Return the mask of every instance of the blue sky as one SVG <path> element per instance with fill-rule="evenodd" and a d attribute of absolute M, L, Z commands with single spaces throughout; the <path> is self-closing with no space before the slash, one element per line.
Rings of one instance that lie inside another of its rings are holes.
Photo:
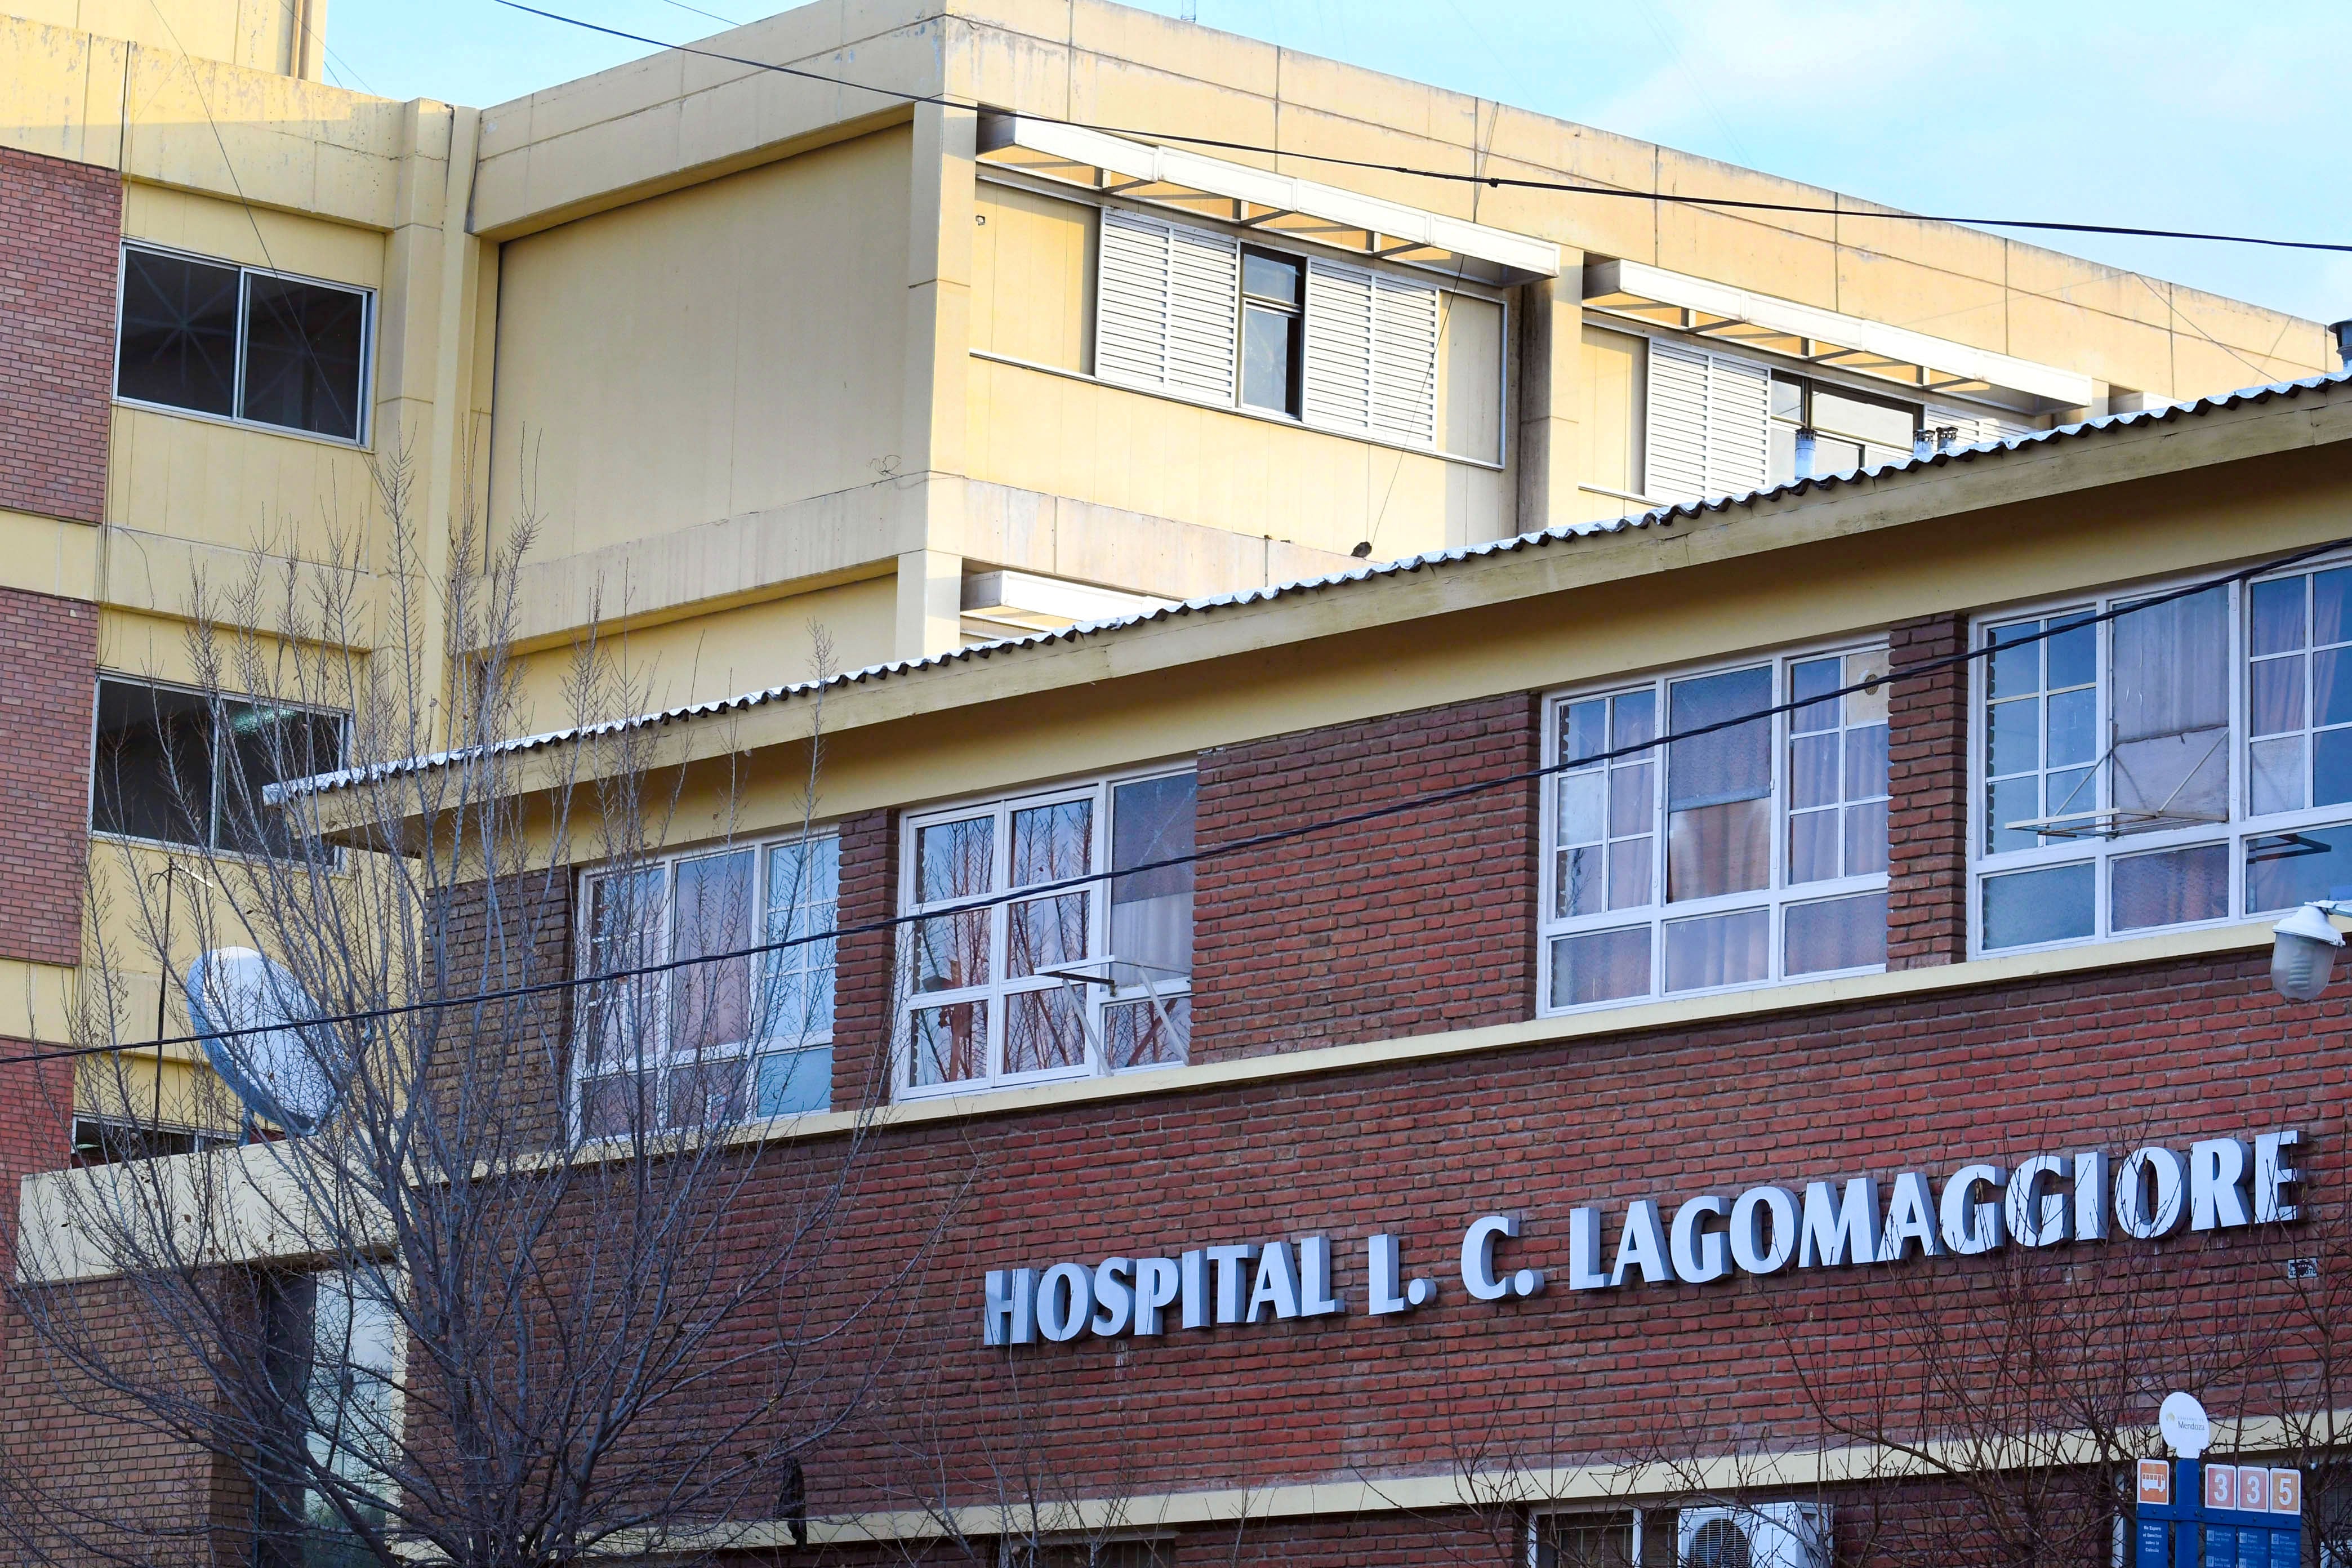
<path fill-rule="evenodd" d="M 1934 6 L 1869 0 L 1196 0 L 1202 23 L 1922 211 L 2231 231 L 2352 243 L 2352 161 L 2338 123 L 2352 40 L 2352 6 L 2342 0 L 2271 0 L 2259 6 L 2167 0 L 2106 6 L 1954 0 Z M 646 50 L 478 0 L 332 0 L 328 39 L 335 79 L 378 93 L 487 105 L 620 62 Z M 2352 257 L 2183 242 L 2066 237 L 2043 244 L 2325 321 L 2352 316 Z M 531 0 L 546 8 L 677 42 L 780 7 L 768 0 Z M 1174 15 L 1181 0 L 1152 0 L 1146 8 Z"/>

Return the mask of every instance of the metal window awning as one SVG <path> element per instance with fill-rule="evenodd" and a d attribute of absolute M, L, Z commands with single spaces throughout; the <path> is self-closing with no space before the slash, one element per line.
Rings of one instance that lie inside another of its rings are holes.
<path fill-rule="evenodd" d="M 1583 298 L 1586 308 L 1719 340 L 1725 342 L 1878 377 L 1917 391 L 1950 394 L 2023 395 L 2045 408 L 2087 408 L 2094 403 L 2093 381 L 2087 375 L 1884 324 L 1629 260 L 1593 263 L 1583 270 Z"/>
<path fill-rule="evenodd" d="M 1560 270 L 1559 249 L 1553 242 L 1461 220 L 1292 176 L 1096 131 L 1005 112 L 982 110 L 978 126 L 978 155 L 982 163 L 1190 214 L 1197 217 L 1501 286 L 1557 276 Z"/>

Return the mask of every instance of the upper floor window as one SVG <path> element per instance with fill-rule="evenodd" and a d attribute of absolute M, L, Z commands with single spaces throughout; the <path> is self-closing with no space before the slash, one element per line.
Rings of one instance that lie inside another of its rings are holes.
<path fill-rule="evenodd" d="M 1822 382 L 1775 374 L 1771 381 L 1768 483 L 1778 484 L 1797 479 L 1850 472 L 1910 459 L 1917 444 L 1920 413 L 1918 405 L 1871 396 Z"/>
<path fill-rule="evenodd" d="M 1229 236 L 1111 208 L 1102 213 L 1095 373 L 1108 380 L 1171 391 L 1205 401 L 1287 414 L 1317 426 L 1432 447 L 1438 442 L 1441 290 L 1434 285 L 1342 262 L 1247 249 Z"/>
<path fill-rule="evenodd" d="M 91 809 L 92 830 L 142 839 L 240 853 L 293 856 L 299 847 L 283 808 L 266 800 L 267 786 L 342 767 L 346 719 L 331 711 L 212 696 L 200 692 L 110 676 L 99 680 Z"/>
<path fill-rule="evenodd" d="M 123 248 L 116 396 L 126 400 L 355 442 L 363 439 L 372 299 L 368 290 L 127 244 Z"/>
<path fill-rule="evenodd" d="M 1196 776 L 1189 771 L 1087 784 L 1004 801 L 910 816 L 904 826 L 902 906 L 916 919 L 905 942 L 901 1091 L 916 1095 L 1181 1063 L 1189 1051 L 1193 879 L 1192 866 L 1155 864 L 1192 851 Z M 1056 885 L 1107 873 L 1103 879 L 1068 888 Z"/>
<path fill-rule="evenodd" d="M 2352 895 L 2352 686 L 2336 682 L 2339 658 L 2352 675 L 2352 567 L 2329 565 L 2166 600 L 2144 589 L 1990 619 L 1981 627 L 1976 755 L 1978 944 L 1989 952 L 2267 914 L 2308 900 Z"/>
<path fill-rule="evenodd" d="M 709 959 L 651 974 L 632 973 L 584 991 L 573 1072 L 582 1135 L 595 1138 L 826 1109 L 831 1100 L 835 940 L 839 872 L 837 838 L 826 833 L 669 857 L 586 878 L 581 937 L 585 973 L 619 973 L 680 960 Z M 753 956 L 744 950 L 769 943 L 790 943 Z"/>
<path fill-rule="evenodd" d="M 1887 721 L 1884 689 L 1826 695 L 1885 675 L 1886 650 L 1870 647 L 1790 656 L 1561 697 L 1549 706 L 1548 762 L 1561 765 L 1546 805 L 1544 994 L 1552 1010 L 1872 968 L 1884 964 L 1886 909 Z M 1788 715 L 1752 719 L 1651 749 L 1644 742 L 1758 714 L 1791 700 L 1806 703 Z"/>

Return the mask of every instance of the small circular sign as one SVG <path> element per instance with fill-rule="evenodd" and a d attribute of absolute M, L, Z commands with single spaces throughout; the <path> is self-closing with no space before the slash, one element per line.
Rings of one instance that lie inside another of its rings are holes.
<path fill-rule="evenodd" d="M 2202 1405 L 2191 1394 L 2177 1391 L 2167 1395 L 2160 1405 L 2158 1426 L 2163 1439 L 2179 1458 L 2195 1459 L 2209 1447 L 2210 1436 L 2210 1423 Z"/>

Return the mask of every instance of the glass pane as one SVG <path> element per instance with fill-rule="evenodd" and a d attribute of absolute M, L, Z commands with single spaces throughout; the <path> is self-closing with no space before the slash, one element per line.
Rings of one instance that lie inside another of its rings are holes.
<path fill-rule="evenodd" d="M 352 440 L 359 436 L 366 310 L 364 297 L 355 292 L 254 274 L 250 277 L 242 415 L 251 420 Z"/>
<path fill-rule="evenodd" d="M 2252 735 L 2271 735 L 2302 728 L 2304 721 L 2304 658 L 2298 655 L 2254 662 L 2250 668 L 2250 713 Z"/>
<path fill-rule="evenodd" d="M 1011 842 L 1012 858 L 1010 887 L 1020 888 L 1084 876 L 1091 868 L 1092 801 L 1077 800 L 1017 810 L 1013 814 Z"/>
<path fill-rule="evenodd" d="M 124 254 L 121 330 L 118 349 L 117 392 L 121 396 L 225 416 L 233 414 L 239 269 L 130 248 Z"/>
<path fill-rule="evenodd" d="M 1610 832 L 1613 837 L 1651 832 L 1654 823 L 1653 764 L 1645 763 L 1634 766 L 1612 768 L 1610 777 Z"/>
<path fill-rule="evenodd" d="M 918 1086 L 971 1080 L 984 1076 L 987 1069 L 987 1002 L 973 1001 L 914 1010 L 909 1023 L 913 1081 Z"/>
<path fill-rule="evenodd" d="M 2254 584 L 2251 589 L 2250 652 L 2257 657 L 2300 649 L 2305 646 L 2305 607 L 2306 579 L 2299 577 Z"/>
<path fill-rule="evenodd" d="M 1998 700 L 2040 691 L 2042 643 L 2020 640 L 2033 637 L 2041 628 L 2041 622 L 2032 621 L 1990 629 L 1990 643 L 1996 650 L 1988 660 L 1988 696 Z"/>
<path fill-rule="evenodd" d="M 677 865 L 670 958 L 678 960 L 738 951 L 751 945 L 753 850 L 745 849 L 681 861 Z M 677 1051 L 692 1051 L 710 1046 L 740 1042 L 749 1037 L 751 962 L 748 956 L 686 966 L 671 973 L 672 1012 L 671 1046 Z"/>
<path fill-rule="evenodd" d="M 2056 629 L 2047 640 L 2044 657 L 2048 689 L 2053 691 L 2094 683 L 2096 671 L 2096 626 L 2079 615 L 2052 619 L 2051 625 Z"/>
<path fill-rule="evenodd" d="M 2352 598 L 2352 568 L 2336 568 L 2312 574 L 2312 646 L 2318 647 L 2352 640 L 2352 616 L 2347 614 L 2347 598 Z"/>
<path fill-rule="evenodd" d="M 756 1114 L 765 1117 L 824 1110 L 830 1109 L 834 1057 L 832 1047 L 820 1047 L 809 1049 L 770 1054 L 758 1058 L 755 1083 Z"/>
<path fill-rule="evenodd" d="M 1648 994 L 1650 988 L 1651 931 L 1645 926 L 1560 938 L 1553 942 L 1550 1005 L 1561 1007 Z"/>
<path fill-rule="evenodd" d="M 1844 871 L 1848 876 L 1876 875 L 1888 870 L 1888 802 L 1883 800 L 1849 806 L 1843 811 Z"/>
<path fill-rule="evenodd" d="M 1555 915 L 1562 918 L 1598 912 L 1603 906 L 1603 883 L 1606 852 L 1602 847 L 1595 845 L 1558 852 L 1556 866 L 1559 878 L 1555 899 Z"/>
<path fill-rule="evenodd" d="M 769 942 L 799 941 L 801 945 L 773 951 L 764 956 L 768 995 L 760 1038 L 791 1044 L 826 1037 L 833 1028 L 836 939 L 817 934 L 833 931 L 837 920 L 839 844 L 830 835 L 772 847 L 769 852 L 766 937 Z"/>
<path fill-rule="evenodd" d="M 1823 477 L 1851 473 L 1859 470 L 1864 465 L 1864 447 L 1862 443 L 1849 439 L 1818 433 L 1811 441 L 1812 458 L 1809 472 L 1811 476 Z"/>
<path fill-rule="evenodd" d="M 1245 295 L 1294 307 L 1300 304 L 1301 264 L 1296 260 L 1244 251 L 1243 258 L 1242 289 Z"/>
<path fill-rule="evenodd" d="M 2305 739 L 2298 735 L 2253 742 L 2250 748 L 2250 809 L 2257 815 L 2302 809 L 2305 803 Z"/>
<path fill-rule="evenodd" d="M 1669 993 L 1765 980 L 1769 973 L 1769 910 L 1755 910 L 1668 923 L 1664 930 L 1665 988 Z"/>
<path fill-rule="evenodd" d="M 1887 726 L 1883 723 L 1847 730 L 1845 733 L 1844 798 L 1852 802 L 1888 794 Z"/>
<path fill-rule="evenodd" d="M 1190 1023 L 1190 998 L 1180 995 L 1163 999 L 1160 1009 L 1155 1009 L 1149 1000 L 1107 1006 L 1103 1013 L 1104 1041 L 1109 1068 L 1113 1070 L 1148 1067 L 1181 1065 L 1188 1058 Z"/>
<path fill-rule="evenodd" d="M 1841 705 L 1837 699 L 1814 700 L 1822 693 L 1836 690 L 1843 683 L 1843 661 L 1835 658 L 1799 662 L 1790 668 L 1791 700 L 1807 703 L 1791 713 L 1790 722 L 1792 732 L 1803 733 L 1833 729 L 1839 724 Z"/>
<path fill-rule="evenodd" d="M 2352 647 L 2322 650 L 2312 656 L 2312 683 L 2311 702 L 2312 721 L 2316 726 L 2352 722 Z"/>
<path fill-rule="evenodd" d="M 1997 783 L 1989 787 L 1988 845 L 1991 853 L 2034 847 L 2042 839 L 2033 831 L 2013 828 L 2010 824 L 2034 820 L 2042 816 L 2038 778 L 2030 776 Z"/>
<path fill-rule="evenodd" d="M 1818 429 L 1902 448 L 1906 455 L 1911 449 L 1917 421 L 1916 410 L 1907 405 L 1895 406 L 1868 401 L 1818 384 L 1814 388 L 1811 423 Z"/>
<path fill-rule="evenodd" d="M 1850 693 L 1843 700 L 1847 723 L 1856 725 L 1885 723 L 1887 713 L 1888 689 L 1885 679 L 1890 668 L 1888 650 L 1882 648 L 1845 656 L 1844 684 L 1851 686 L 1876 680 L 1880 684 Z"/>
<path fill-rule="evenodd" d="M 1846 898 L 1790 906 L 1785 914 L 1786 974 L 1796 975 L 1885 964 L 1887 899 L 1885 893 L 1871 893 Z"/>
<path fill-rule="evenodd" d="M 2052 696 L 2047 701 L 2047 760 L 2052 766 L 2092 763 L 2097 757 L 2095 712 L 2096 694 L 2093 688 L 2083 688 Z"/>
<path fill-rule="evenodd" d="M 1680 901 L 1760 889 L 1769 884 L 1772 810 L 1769 800 L 1743 800 L 1675 812 L 1669 818 L 1668 858 L 1668 901 Z"/>
<path fill-rule="evenodd" d="M 983 908 L 923 920 L 915 926 L 913 988 L 919 992 L 954 990 L 990 984 L 990 911 Z"/>
<path fill-rule="evenodd" d="M 1557 842 L 1565 846 L 1595 842 L 1606 837 L 1604 823 L 1608 783 L 1605 773 L 1597 768 L 1592 771 L 1564 775 L 1558 780 Z"/>
<path fill-rule="evenodd" d="M 1804 421 L 1803 383 L 1775 374 L 1771 380 L 1769 392 L 1771 417 L 1800 423 Z"/>
<path fill-rule="evenodd" d="M 1195 867 L 1189 862 L 1113 877 L 1110 885 L 1110 952 L 1126 965 L 1149 966 L 1155 981 L 1191 974 Z M 1193 854 L 1195 847 L 1197 775 L 1187 773 L 1117 785 L 1112 792 L 1112 870 L 1117 871 Z M 1124 966 L 1112 977 L 1124 983 L 1134 977 Z"/>
<path fill-rule="evenodd" d="M 2052 817 L 2083 816 L 2097 808 L 2095 770 L 2085 768 L 2051 773 L 2046 780 L 2045 808 Z"/>
<path fill-rule="evenodd" d="M 342 764 L 343 723 L 339 716 L 265 705 L 226 703 L 222 707 L 223 760 L 231 764 L 221 789 L 215 832 L 219 846 L 242 852 L 292 856 L 297 848 L 288 806 L 268 805 L 264 792 L 272 784 L 332 771 Z M 299 821 L 317 826 L 309 805 L 290 808 Z"/>
<path fill-rule="evenodd" d="M 1284 413 L 1296 413 L 1293 395 L 1299 315 L 1249 304 L 1243 310 L 1241 400 L 1244 405 Z"/>
<path fill-rule="evenodd" d="M 660 942 L 667 879 L 659 868 L 598 876 L 590 885 L 590 938 L 585 967 L 592 975 L 634 970 L 654 963 L 665 955 Z M 661 975 L 636 976 L 587 986 L 583 994 L 580 1047 L 590 1065 L 638 1064 L 653 1060 L 658 1050 L 659 1006 L 666 991 Z"/>
<path fill-rule="evenodd" d="M 1653 838 L 1647 836 L 1618 841 L 1609 846 L 1609 908 L 1613 910 L 1644 907 L 1653 901 L 1654 893 Z"/>
<path fill-rule="evenodd" d="M 1005 997 L 1006 1017 L 1005 1072 L 1017 1074 L 1082 1066 L 1087 1058 L 1082 1005 L 1072 987 L 1057 984 L 1047 989 L 1016 992 Z"/>
<path fill-rule="evenodd" d="M 1839 875 L 1839 812 L 1833 809 L 1795 814 L 1790 819 L 1790 846 L 1788 880 L 1792 884 L 1832 879 Z"/>
<path fill-rule="evenodd" d="M 1608 703 L 1603 700 L 1597 699 L 1564 706 L 1560 713 L 1561 733 L 1560 762 L 1573 763 L 1596 756 L 1607 748 L 1606 720 Z"/>
<path fill-rule="evenodd" d="M 2274 912 L 2311 900 L 2352 899 L 2352 827 L 2332 827 L 2283 835 L 2253 837 L 2246 840 L 2246 908 L 2249 915 Z"/>
<path fill-rule="evenodd" d="M 618 1138 L 656 1126 L 656 1100 L 654 1075 L 647 1072 L 623 1074 L 592 1080 L 582 1086 L 581 1134 L 589 1139 Z"/>
<path fill-rule="evenodd" d="M 204 697 L 119 681 L 100 682 L 92 789 L 92 826 L 95 830 L 181 844 L 205 843 L 212 811 L 213 776 L 208 702 Z"/>
<path fill-rule="evenodd" d="M 2110 868 L 2111 929 L 2118 931 L 2224 918 L 2229 912 L 2229 847 L 2225 845 L 2213 845 L 2116 858 Z"/>
<path fill-rule="evenodd" d="M 2352 800 L 2352 730 L 2332 730 L 2313 734 L 2312 805 L 2332 805 Z"/>
<path fill-rule="evenodd" d="M 2089 862 L 1989 878 L 1983 883 L 1983 946 L 1990 951 L 2091 936 L 2095 929 L 2095 868 Z"/>
<path fill-rule="evenodd" d="M 927 826 L 918 831 L 915 900 L 928 904 L 951 899 L 983 895 L 991 890 L 992 876 L 993 821 L 985 816 L 964 820 Z"/>
<path fill-rule="evenodd" d="M 1009 907 L 1006 977 L 1018 979 L 1073 963 L 1088 956 L 1088 894 L 1078 892 L 1017 903 Z"/>
<path fill-rule="evenodd" d="M 1798 428 L 1793 425 L 1775 420 L 1769 426 L 1767 481 L 1769 485 L 1780 485 L 1790 482 L 1799 477 L 1797 466 Z"/>
<path fill-rule="evenodd" d="M 2032 698 L 1995 703 L 1990 710 L 1989 731 L 1989 768 L 1991 774 L 2000 776 L 2032 771 L 2040 765 L 2039 734 L 2042 705 Z"/>
<path fill-rule="evenodd" d="M 727 1126 L 741 1120 L 747 1105 L 748 1062 L 740 1058 L 728 1058 L 714 1061 L 674 1066 L 668 1076 L 667 1124 L 675 1128 Z"/>
<path fill-rule="evenodd" d="M 1833 804 L 1838 801 L 1840 743 L 1838 732 L 1794 736 L 1790 745 L 1790 805 L 1796 810 Z"/>
<path fill-rule="evenodd" d="M 1613 746 L 1620 749 L 1647 743 L 1655 738 L 1656 693 L 1653 689 L 1621 695 L 1611 700 L 1615 731 Z"/>

